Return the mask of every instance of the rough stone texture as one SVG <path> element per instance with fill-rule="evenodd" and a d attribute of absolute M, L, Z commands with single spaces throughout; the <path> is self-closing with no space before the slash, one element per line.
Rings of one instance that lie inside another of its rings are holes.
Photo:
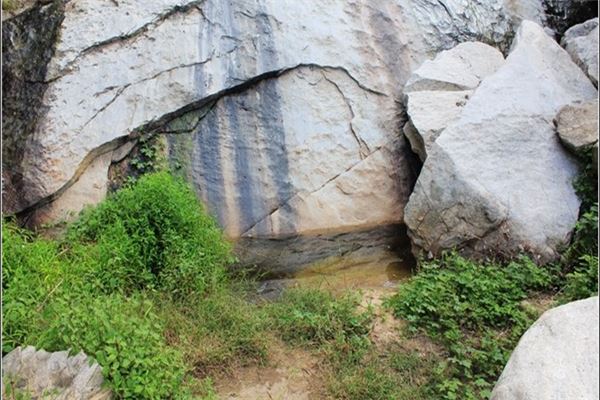
<path fill-rule="evenodd" d="M 568 105 L 562 108 L 557 115 L 555 119 L 555 123 L 559 137 L 564 145 L 575 154 L 588 149 L 598 142 L 598 99 L 594 99 L 583 103 Z"/>
<path fill-rule="evenodd" d="M 599 316 L 598 296 L 570 303 L 545 312 L 524 334 L 511 356 L 491 395 L 491 400 L 561 400 L 565 399 L 594 400 L 599 399 L 599 364 L 598 360 L 599 348 Z"/>
<path fill-rule="evenodd" d="M 67 351 L 50 353 L 43 350 L 37 350 L 31 346 L 24 348 L 18 347 L 2 358 L 3 396 L 6 382 L 11 381 L 13 388 L 28 392 L 34 398 L 42 398 L 45 393 L 52 393 L 51 398 L 57 400 L 106 400 L 111 398 L 111 392 L 102 388 L 103 378 L 101 367 L 96 363 L 91 364 L 87 356 L 82 352 L 75 356 L 69 356 Z"/>
<path fill-rule="evenodd" d="M 598 55 L 599 37 L 598 18 L 595 18 L 574 26 L 567 30 L 561 42 L 561 44 L 592 81 L 597 88 L 598 84 Z"/>
<path fill-rule="evenodd" d="M 20 199 L 24 190 L 29 190 L 23 178 L 20 166 L 23 160 L 27 140 L 34 130 L 38 119 L 43 111 L 43 96 L 47 86 L 44 82 L 48 64 L 52 56 L 53 48 L 63 16 L 61 2 L 57 1 L 47 5 L 31 8 L 17 16 L 2 22 L 2 212 L 13 211 L 19 207 Z"/>
<path fill-rule="evenodd" d="M 335 1 L 287 2 L 283 8 L 279 0 L 222 2 L 206 0 L 114 1 L 83 0 L 67 2 L 56 50 L 45 77 L 48 87 L 43 98 L 43 114 L 23 147 L 26 153 L 13 168 L 24 177 L 11 211 L 24 214 L 55 201 L 59 210 L 78 209 L 79 198 L 62 196 L 89 168 L 103 169 L 90 175 L 106 177 L 105 164 L 92 161 L 144 132 L 165 133 L 165 126 L 186 125 L 186 139 L 193 147 L 187 175 L 213 210 L 224 208 L 216 213 L 230 234 L 274 235 L 343 226 L 366 225 L 400 221 L 414 175 L 406 145 L 398 130 L 403 120 L 399 92 L 412 70 L 426 58 L 461 41 L 480 40 L 505 46 L 511 35 L 512 20 L 527 14 L 543 20 L 538 7 L 519 7 L 532 1 L 497 0 Z M 298 168 L 299 152 L 308 158 L 305 168 Z M 206 172 L 204 166 L 213 164 L 215 171 Z M 185 120 L 196 123 L 193 130 Z M 299 89 L 311 93 L 300 96 Z M 185 164 L 188 160 L 170 160 Z"/>
<path fill-rule="evenodd" d="M 405 211 L 405 220 L 416 251 L 424 250 L 435 256 L 445 249 L 457 247 L 475 255 L 488 253 L 512 255 L 525 250 L 545 261 L 555 257 L 557 248 L 567 241 L 578 216 L 579 202 L 571 183 L 577 172 L 577 165 L 559 143 L 552 121 L 558 110 L 566 104 L 596 98 L 597 92 L 591 83 L 563 49 L 547 35 L 541 27 L 532 22 L 524 21 L 518 31 L 511 52 L 503 66 L 494 74 L 483 80 L 463 110 L 460 118 L 445 129 L 432 146 Z"/>
<path fill-rule="evenodd" d="M 410 120 L 404 128 L 404 133 L 414 150 L 424 162 L 428 149 L 446 127 L 460 116 L 462 109 L 475 89 L 485 77 L 495 72 L 504 62 L 504 58 L 498 50 L 486 44 L 477 42 L 464 42 L 451 49 L 441 52 L 432 60 L 428 60 L 411 75 L 404 89 L 406 106 Z"/>

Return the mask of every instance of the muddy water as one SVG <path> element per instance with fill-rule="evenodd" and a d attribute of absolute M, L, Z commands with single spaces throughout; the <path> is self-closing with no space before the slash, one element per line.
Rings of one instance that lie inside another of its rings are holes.
<path fill-rule="evenodd" d="M 334 233 L 278 239 L 248 239 L 237 243 L 236 250 L 242 268 L 252 268 L 260 274 L 260 284 L 257 290 L 260 295 L 267 297 L 276 297 L 285 288 L 291 286 L 306 286 L 317 287 L 334 291 L 342 291 L 346 289 L 363 289 L 392 288 L 410 276 L 415 263 L 410 251 L 410 243 L 403 225 L 388 225 L 371 229 L 352 232 Z"/>

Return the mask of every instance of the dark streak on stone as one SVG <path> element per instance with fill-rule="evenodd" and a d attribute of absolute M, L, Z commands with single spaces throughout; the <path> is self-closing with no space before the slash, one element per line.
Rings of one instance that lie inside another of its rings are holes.
<path fill-rule="evenodd" d="M 56 0 L 49 4 L 39 4 L 18 15 L 3 22 L 2 27 L 2 157 L 2 178 L 3 182 L 2 199 L 2 212 L 13 213 L 25 207 L 26 188 L 24 187 L 22 165 L 25 148 L 30 145 L 37 123 L 45 111 L 41 104 L 47 86 L 44 82 L 47 71 L 47 66 L 54 52 L 60 26 L 64 18 L 64 3 L 60 0 Z"/>

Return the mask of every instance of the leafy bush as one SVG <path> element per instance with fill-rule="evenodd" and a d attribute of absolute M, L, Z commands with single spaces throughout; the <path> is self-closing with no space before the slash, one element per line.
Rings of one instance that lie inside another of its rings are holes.
<path fill-rule="evenodd" d="M 275 329 L 285 341 L 296 343 L 307 343 L 320 345 L 340 337 L 347 338 L 355 336 L 360 337 L 368 334 L 371 317 L 370 311 L 361 312 L 356 309 L 359 304 L 359 296 L 349 293 L 338 298 L 331 293 L 315 289 L 307 289 L 293 288 L 286 291 L 280 301 L 273 304 L 271 312 Z"/>
<path fill-rule="evenodd" d="M 99 277 L 107 292 L 122 290 L 129 293 L 137 289 L 148 288 L 158 288 L 179 297 L 194 293 L 202 293 L 221 284 L 226 280 L 225 265 L 232 261 L 229 245 L 223 240 L 221 232 L 211 218 L 207 216 L 191 189 L 182 181 L 174 178 L 165 172 L 142 176 L 136 183 L 122 189 L 95 208 L 88 209 L 71 228 L 68 235 L 68 242 L 85 242 L 97 244 L 98 260 L 103 267 Z"/>
<path fill-rule="evenodd" d="M 537 266 L 530 259 L 522 258 L 503 267 L 498 265 L 479 265 L 452 253 L 436 261 L 425 263 L 419 273 L 408 283 L 401 286 L 398 293 L 388 301 L 396 316 L 404 318 L 410 322 L 410 329 L 414 332 L 422 330 L 442 344 L 448 351 L 447 361 L 439 365 L 437 369 L 436 396 L 445 399 L 474 399 L 486 396 L 498 376 L 517 340 L 532 321 L 533 315 L 520 304 L 532 291 L 546 289 L 550 284 L 550 277 L 547 271 Z"/>
<path fill-rule="evenodd" d="M 34 342 L 35 346 L 50 351 L 57 351 L 69 348 L 75 353 L 81 350 L 95 358 L 102 367 L 104 374 L 117 398 L 142 398 L 155 399 L 166 398 L 179 393 L 185 370 L 180 354 L 166 346 L 162 333 L 164 327 L 152 309 L 154 304 L 138 296 L 127 298 L 115 294 L 96 297 L 81 297 L 65 295 L 51 304 L 53 318 L 49 319 L 47 328 Z"/>

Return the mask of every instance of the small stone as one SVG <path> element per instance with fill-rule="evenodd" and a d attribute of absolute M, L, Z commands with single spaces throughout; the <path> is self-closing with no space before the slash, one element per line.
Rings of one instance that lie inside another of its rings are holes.
<path fill-rule="evenodd" d="M 571 151 L 576 154 L 588 149 L 598 142 L 598 99 L 594 99 L 586 102 L 571 104 L 564 107 L 560 110 L 555 119 L 558 134 L 563 144 Z"/>

